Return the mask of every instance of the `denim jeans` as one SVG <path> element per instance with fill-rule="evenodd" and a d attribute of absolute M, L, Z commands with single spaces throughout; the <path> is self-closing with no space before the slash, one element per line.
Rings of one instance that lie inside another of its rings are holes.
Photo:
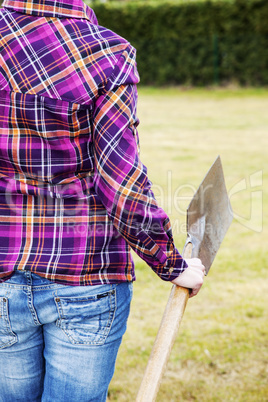
<path fill-rule="evenodd" d="M 67 286 L 54 283 L 27 271 L 17 271 L 12 278 L 0 284 L 0 402 L 24 401 L 35 402 L 87 402 L 92 401 L 101 402 L 106 400 L 108 387 L 113 374 L 117 354 L 126 326 L 132 294 L 132 284 L 128 283 L 94 286 Z"/>

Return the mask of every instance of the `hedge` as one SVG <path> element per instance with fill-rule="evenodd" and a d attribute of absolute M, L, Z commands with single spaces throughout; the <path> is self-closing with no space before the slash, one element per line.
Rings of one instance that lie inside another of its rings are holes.
<path fill-rule="evenodd" d="M 93 8 L 97 15 L 99 24 L 108 27 L 130 41 L 137 50 L 137 60 L 142 84 L 158 85 L 169 84 L 209 85 L 214 83 L 219 84 L 234 82 L 244 85 L 252 85 L 256 86 L 268 84 L 268 0 L 235 0 L 234 1 L 202 2 L 195 1 L 179 3 L 150 3 L 142 2 L 112 3 L 94 3 Z"/>

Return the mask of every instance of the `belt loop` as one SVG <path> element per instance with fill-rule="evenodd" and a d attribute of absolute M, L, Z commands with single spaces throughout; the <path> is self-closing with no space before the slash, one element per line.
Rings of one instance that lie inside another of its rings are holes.
<path fill-rule="evenodd" d="M 31 272 L 29 271 L 25 271 L 25 274 L 27 282 L 27 286 L 32 286 L 32 279 Z"/>

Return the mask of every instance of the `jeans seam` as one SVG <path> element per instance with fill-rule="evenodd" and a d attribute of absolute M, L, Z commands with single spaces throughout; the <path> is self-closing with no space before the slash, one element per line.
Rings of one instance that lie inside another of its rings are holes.
<path fill-rule="evenodd" d="M 41 324 L 38 318 L 37 313 L 34 306 L 33 301 L 32 282 L 31 274 L 30 271 L 28 276 L 28 272 L 26 272 L 27 284 L 27 288 L 26 292 L 27 296 L 27 300 L 28 306 L 32 316 L 34 323 L 36 326 L 40 326 Z"/>
<path fill-rule="evenodd" d="M 112 315 L 111 320 L 111 322 L 109 326 L 110 330 L 113 324 L 114 318 L 116 313 L 117 305 L 117 295 L 116 288 L 112 290 L 114 291 L 110 293 L 110 303 L 112 306 L 112 295 L 114 295 L 114 309 L 110 310 L 110 315 Z M 104 339 L 106 340 L 109 333 L 109 331 L 107 331 L 108 326 L 108 322 L 105 331 L 106 338 Z M 106 336 L 106 332 L 108 332 L 107 334 Z"/>
<path fill-rule="evenodd" d="M 12 331 L 8 313 L 8 298 L 6 297 L 2 297 L 3 303 L 3 310 L 2 319 L 3 319 L 5 324 L 5 328 L 7 332 L 11 337 L 12 335 L 12 340 L 11 340 L 7 342 L 3 345 L 0 348 L 1 349 L 8 347 L 12 345 L 17 342 L 17 335 Z"/>

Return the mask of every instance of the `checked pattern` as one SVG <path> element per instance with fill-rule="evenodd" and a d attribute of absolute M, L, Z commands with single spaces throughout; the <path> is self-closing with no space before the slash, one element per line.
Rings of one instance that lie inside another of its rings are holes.
<path fill-rule="evenodd" d="M 4 0 L 3 7 L 0 11 L 0 262 L 0 282 L 8 279 L 16 269 L 29 270 L 58 283 L 77 285 L 88 285 L 135 280 L 131 248 L 164 280 L 174 279 L 187 266 L 174 245 L 169 219 L 163 210 L 156 204 L 146 170 L 139 158 L 136 108 L 138 75 L 135 58 L 135 49 L 124 39 L 109 30 L 98 25 L 94 12 L 80 0 L 55 1 L 51 0 Z"/>

